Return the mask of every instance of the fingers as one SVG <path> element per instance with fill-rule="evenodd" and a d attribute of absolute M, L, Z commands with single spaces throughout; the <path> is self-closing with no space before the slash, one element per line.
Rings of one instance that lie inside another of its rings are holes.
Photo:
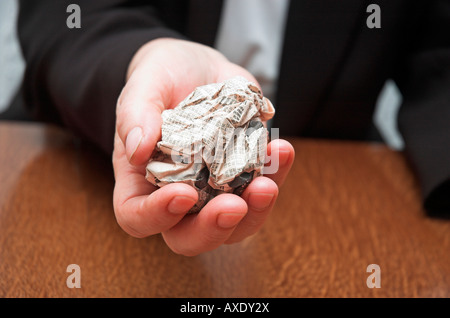
<path fill-rule="evenodd" d="M 137 173 L 135 182 L 131 174 L 125 179 L 119 178 L 116 183 L 117 195 L 122 201 L 117 203 L 118 208 L 116 214 L 118 222 L 127 233 L 137 237 L 142 237 L 162 232 L 163 237 L 170 248 L 177 253 L 190 256 L 199 254 L 216 248 L 224 243 L 228 244 L 238 242 L 255 233 L 261 228 L 272 209 L 278 196 L 278 188 L 283 182 L 294 160 L 294 149 L 286 140 L 277 140 L 270 143 L 267 151 L 278 165 L 276 172 L 257 178 L 250 184 L 241 197 L 230 194 L 220 195 L 209 202 L 199 214 L 184 216 L 197 200 L 197 192 L 190 186 L 183 184 L 170 184 L 148 195 L 140 193 L 129 193 L 124 196 L 139 180 L 143 179 L 141 174 Z"/>
<path fill-rule="evenodd" d="M 267 169 L 270 173 L 264 175 L 253 180 L 242 195 L 248 206 L 248 212 L 245 217 L 240 223 L 229 238 L 225 243 L 229 244 L 241 241 L 247 237 L 252 235 L 260 229 L 266 220 L 274 205 L 278 196 L 279 188 L 283 183 L 293 163 L 295 155 L 294 149 L 290 143 L 285 140 L 278 139 L 271 142 L 268 146 L 268 155 L 270 162 L 266 165 L 272 169 Z"/>
<path fill-rule="evenodd" d="M 222 194 L 212 200 L 202 209 L 200 213 L 193 215 L 188 215 L 175 226 L 162 234 L 167 244 L 174 252 L 187 256 L 191 256 L 215 249 L 221 245 L 227 240 L 241 220 L 247 215 L 247 204 L 242 198 L 233 194 Z"/>
<path fill-rule="evenodd" d="M 160 189 L 149 182 L 144 178 L 145 172 L 145 168 L 131 166 L 125 156 L 125 149 L 120 139 L 116 134 L 113 161 L 116 180 L 114 190 L 114 210 L 117 221 L 124 231 L 133 236 L 138 237 L 143 237 L 158 233 L 167 229 L 177 224 L 197 201 L 198 197 L 197 191 L 189 185 L 178 183 L 168 185 Z"/>
<path fill-rule="evenodd" d="M 292 145 L 288 141 L 281 139 L 277 139 L 272 141 L 268 144 L 267 150 L 267 154 L 269 162 L 265 166 L 263 170 L 263 174 L 267 177 L 271 179 L 280 187 L 281 187 L 293 164 L 295 156 L 295 151 Z"/>
<path fill-rule="evenodd" d="M 121 202 L 115 202 L 116 207 L 115 212 L 117 221 L 124 231 L 135 237 L 144 237 L 162 232 L 172 227 L 179 222 L 198 200 L 198 196 L 196 190 L 190 186 L 185 184 L 170 184 L 147 195 L 133 196 Z"/>
<path fill-rule="evenodd" d="M 266 177 L 259 177 L 254 180 L 251 183 L 247 188 L 242 195 L 242 197 L 247 203 L 248 207 L 248 211 L 246 215 L 239 224 L 225 243 L 229 244 L 242 241 L 243 239 L 256 233 L 263 225 L 273 207 L 278 196 L 278 186 L 274 181 Z"/>

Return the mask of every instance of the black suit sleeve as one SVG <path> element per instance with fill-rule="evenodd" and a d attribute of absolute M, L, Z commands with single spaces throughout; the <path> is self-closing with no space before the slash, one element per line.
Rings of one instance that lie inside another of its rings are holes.
<path fill-rule="evenodd" d="M 421 182 L 425 208 L 431 214 L 450 215 L 450 35 L 450 2 L 442 0 L 433 2 L 424 20 L 415 22 L 423 25 L 420 34 L 414 34 L 415 40 L 415 47 L 405 60 L 401 75 L 396 79 L 403 96 L 403 103 L 399 112 L 399 129 L 405 139 L 405 150 L 419 177 Z"/>
<path fill-rule="evenodd" d="M 182 35 L 165 26 L 159 18 L 158 8 L 149 1 L 99 0 L 57 1 L 51 0 L 31 1 L 25 0 L 20 2 L 18 25 L 18 33 L 26 63 L 23 85 L 24 99 L 27 107 L 35 117 L 41 120 L 56 122 L 68 127 L 81 136 L 95 143 L 108 153 L 112 153 L 115 124 L 115 113 L 116 101 L 125 83 L 126 70 L 132 57 L 141 45 L 155 38 L 163 37 L 182 38 Z M 66 21 L 72 12 L 66 12 L 70 3 L 77 3 L 81 10 L 81 28 L 68 29 Z"/>

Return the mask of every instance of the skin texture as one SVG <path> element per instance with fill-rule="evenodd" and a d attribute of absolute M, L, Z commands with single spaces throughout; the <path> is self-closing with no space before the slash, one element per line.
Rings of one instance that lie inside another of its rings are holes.
<path fill-rule="evenodd" d="M 147 43 L 138 50 L 130 63 L 127 75 L 127 81 L 118 100 L 116 128 L 113 161 L 115 177 L 114 202 L 115 215 L 119 225 L 129 234 L 136 237 L 144 237 L 160 233 L 171 250 L 181 255 L 192 256 L 215 249 L 223 244 L 236 243 L 257 232 L 263 225 L 277 198 L 279 189 L 289 171 L 294 159 L 294 150 L 291 144 L 284 140 L 278 139 L 268 144 L 268 155 L 274 156 L 278 155 L 280 168 L 275 174 L 261 176 L 252 181 L 241 197 L 233 194 L 222 194 L 213 199 L 196 215 L 185 215 L 198 199 L 196 190 L 187 184 L 171 184 L 159 189 L 145 180 L 145 166 L 160 136 L 162 120 L 161 113 L 164 109 L 173 108 L 198 86 L 224 80 L 239 75 L 255 83 L 256 79 L 244 69 L 230 62 L 220 53 L 209 47 L 187 41 L 171 39 L 158 39 Z"/>

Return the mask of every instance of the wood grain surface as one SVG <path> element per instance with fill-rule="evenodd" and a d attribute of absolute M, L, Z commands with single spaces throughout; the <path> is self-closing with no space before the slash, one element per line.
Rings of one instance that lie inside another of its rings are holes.
<path fill-rule="evenodd" d="M 194 257 L 177 256 L 167 248 L 159 235 L 141 239 L 130 237 L 116 224 L 112 204 L 113 177 L 110 160 L 57 127 L 47 125 L 0 122 L 0 297 L 297 297 L 450 297 L 450 221 L 428 217 L 422 209 L 417 183 L 403 155 L 379 144 L 300 139 L 290 139 L 296 150 L 296 160 L 272 213 L 263 228 L 255 235 L 238 244 L 223 246 L 214 251 Z M 66 272 L 68 264 L 79 264 L 81 271 L 81 288 L 67 288 L 66 280 L 70 273 Z M 381 271 L 381 288 L 367 288 L 366 281 L 369 274 L 366 269 L 369 264 L 379 264 Z"/>

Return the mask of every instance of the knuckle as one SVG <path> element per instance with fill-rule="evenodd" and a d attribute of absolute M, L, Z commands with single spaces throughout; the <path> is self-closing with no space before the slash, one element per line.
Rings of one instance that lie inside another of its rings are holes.
<path fill-rule="evenodd" d="M 118 203 L 120 199 L 116 196 L 114 196 L 114 201 L 113 203 L 114 207 L 114 211 L 117 223 L 123 231 L 130 235 L 131 236 L 138 238 L 142 238 L 148 236 L 148 234 L 146 234 L 139 230 L 134 226 L 131 224 L 130 220 L 127 216 L 127 212 L 122 204 Z"/>
<path fill-rule="evenodd" d="M 215 230 L 211 230 L 204 233 L 203 234 L 200 238 L 200 243 L 201 245 L 206 247 L 217 246 L 221 244 L 227 239 L 229 235 L 228 230 L 222 230 L 217 229 Z"/>
<path fill-rule="evenodd" d="M 128 222 L 122 218 L 118 218 L 117 222 L 122 229 L 124 231 L 131 236 L 137 238 L 143 238 L 148 236 L 147 234 L 143 233 L 137 229 Z"/>
<path fill-rule="evenodd" d="M 123 97 L 123 93 L 122 93 L 117 102 L 116 109 L 116 130 L 119 134 L 119 136 L 123 139 L 126 133 L 126 124 L 129 120 L 130 115 L 130 111 L 131 109 L 129 105 L 130 103 L 128 100 Z"/>
<path fill-rule="evenodd" d="M 196 250 L 191 247 L 185 246 L 181 246 L 178 244 L 174 244 L 170 242 L 171 241 L 166 239 L 166 243 L 169 248 L 176 254 L 185 256 L 190 257 L 200 254 L 200 252 Z"/>
<path fill-rule="evenodd" d="M 125 120 L 123 115 L 119 115 L 119 113 L 116 117 L 116 130 L 119 136 L 122 140 L 122 142 L 125 136 L 125 131 L 124 133 L 125 127 Z"/>
<path fill-rule="evenodd" d="M 129 225 L 125 226 L 127 227 L 122 227 L 126 233 L 127 233 L 131 236 L 137 238 L 143 238 L 149 236 L 145 234 L 140 232 L 131 226 Z"/>

